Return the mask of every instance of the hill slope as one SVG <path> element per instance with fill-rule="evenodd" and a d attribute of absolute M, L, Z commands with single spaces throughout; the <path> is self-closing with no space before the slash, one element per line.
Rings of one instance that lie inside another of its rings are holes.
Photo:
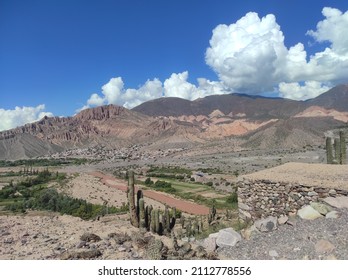
<path fill-rule="evenodd" d="M 301 147 L 307 145 L 315 145 L 323 143 L 324 132 L 341 126 L 345 126 L 348 118 L 348 85 L 336 87 L 316 98 L 306 101 L 299 101 L 277 98 L 271 98 L 234 94 L 210 96 L 192 101 L 176 98 L 162 98 L 146 102 L 131 110 L 119 106 L 109 105 L 84 110 L 72 117 L 61 118 L 55 117 L 50 118 L 46 117 L 39 121 L 6 131 L 0 132 L 0 159 L 15 159 L 36 157 L 66 150 L 72 148 L 83 148 L 101 145 L 111 149 L 124 147 L 136 144 L 148 144 L 148 149 L 166 149 L 191 146 L 209 142 L 214 143 L 229 138 L 237 137 L 241 146 L 247 148 Z"/>
<path fill-rule="evenodd" d="M 243 94 L 237 94 L 215 95 L 209 96 L 191 101 L 179 98 L 162 98 L 145 102 L 131 110 L 151 116 L 163 116 L 202 115 L 208 115 L 215 110 L 219 110 L 225 114 L 236 116 L 241 115 L 250 118 L 288 118 L 297 114 L 311 106 L 319 106 L 328 109 L 334 109 L 343 112 L 348 112 L 348 85 L 339 85 L 313 99 L 305 101 L 298 101 L 280 98 L 270 98 L 259 96 L 254 96 Z"/>

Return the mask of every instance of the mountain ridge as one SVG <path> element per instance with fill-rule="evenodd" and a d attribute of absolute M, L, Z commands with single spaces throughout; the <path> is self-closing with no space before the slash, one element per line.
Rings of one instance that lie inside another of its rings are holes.
<path fill-rule="evenodd" d="M 172 97 L 158 99 L 146 102 L 131 110 L 115 105 L 108 105 L 86 109 L 71 117 L 45 117 L 37 122 L 31 123 L 9 130 L 0 132 L 0 159 L 14 159 L 27 158 L 46 155 L 72 148 L 81 148 L 99 145 L 103 145 L 111 149 L 116 149 L 131 145 L 148 143 L 149 147 L 164 148 L 192 143 L 196 145 L 206 142 L 212 142 L 235 137 L 242 139 L 241 147 L 270 147 L 283 144 L 290 147 L 300 146 L 306 144 L 318 144 L 325 131 L 341 125 L 345 125 L 348 114 L 348 85 L 343 85 L 334 88 L 318 97 L 307 101 L 297 101 L 286 99 L 249 96 L 242 94 L 216 95 L 198 99 L 193 101 Z"/>

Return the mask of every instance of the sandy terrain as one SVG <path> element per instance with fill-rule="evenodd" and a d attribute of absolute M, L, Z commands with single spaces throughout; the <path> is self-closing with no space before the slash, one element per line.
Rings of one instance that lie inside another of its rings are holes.
<path fill-rule="evenodd" d="M 344 189 L 348 190 L 348 165 L 340 165 L 318 164 L 294 163 L 286 163 L 286 164 L 269 169 L 264 170 L 254 173 L 241 176 L 244 178 L 255 180 L 259 180 L 263 179 L 277 182 L 281 182 L 298 183 L 303 185 L 312 186 L 320 186 L 332 188 L 337 188 Z"/>
<path fill-rule="evenodd" d="M 133 259 L 143 254 L 140 250 L 135 255 L 135 251 L 119 249 L 120 247 L 116 242 L 107 236 L 111 233 L 127 233 L 131 235 L 138 230 L 130 225 L 127 219 L 127 215 L 121 216 L 112 215 L 103 217 L 98 221 L 85 221 L 79 218 L 54 213 L 42 212 L 33 212 L 28 215 L 23 216 L 0 216 L 0 259 L 60 259 L 63 252 L 80 252 L 88 250 L 97 249 L 103 252 L 101 259 Z M 101 241 L 82 246 L 80 238 L 85 233 L 92 233 L 98 235 L 101 239 Z"/>
<path fill-rule="evenodd" d="M 118 181 L 108 180 L 110 183 L 106 184 L 99 178 L 89 174 L 85 173 L 81 173 L 67 183 L 67 185 L 59 189 L 66 193 L 70 196 L 83 199 L 94 204 L 102 204 L 106 202 L 110 206 L 120 207 L 124 204 L 127 204 L 126 190 L 126 186 L 125 182 L 120 180 Z M 163 204 L 159 202 L 149 198 L 145 198 L 145 203 L 153 205 L 153 207 L 158 208 L 164 208 Z M 121 186 L 118 188 L 114 186 Z M 123 186 L 124 188 L 120 187 Z"/>

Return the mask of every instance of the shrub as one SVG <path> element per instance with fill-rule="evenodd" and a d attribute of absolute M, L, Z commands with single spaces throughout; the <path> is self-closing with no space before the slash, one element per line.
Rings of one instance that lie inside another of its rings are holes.
<path fill-rule="evenodd" d="M 149 176 L 145 181 L 145 185 L 148 186 L 155 184 L 154 183 Z"/>
<path fill-rule="evenodd" d="M 155 188 L 161 189 L 170 188 L 172 187 L 171 183 L 169 183 L 165 181 L 158 180 L 154 185 Z"/>
<path fill-rule="evenodd" d="M 238 201 L 238 197 L 237 193 L 233 192 L 235 193 L 233 193 L 227 197 L 226 202 L 229 203 L 237 203 Z"/>

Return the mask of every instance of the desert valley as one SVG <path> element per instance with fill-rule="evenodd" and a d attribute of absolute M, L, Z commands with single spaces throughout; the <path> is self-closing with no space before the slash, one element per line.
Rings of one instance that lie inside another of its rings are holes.
<path fill-rule="evenodd" d="M 71 117 L 45 117 L 37 122 L 0 132 L 0 259 L 348 259 L 348 169 L 346 151 L 348 131 L 348 85 L 339 85 L 313 99 L 304 101 L 239 94 L 213 95 L 191 101 L 167 97 L 145 102 L 131 110 L 115 105 L 107 105 L 84 110 Z"/>

